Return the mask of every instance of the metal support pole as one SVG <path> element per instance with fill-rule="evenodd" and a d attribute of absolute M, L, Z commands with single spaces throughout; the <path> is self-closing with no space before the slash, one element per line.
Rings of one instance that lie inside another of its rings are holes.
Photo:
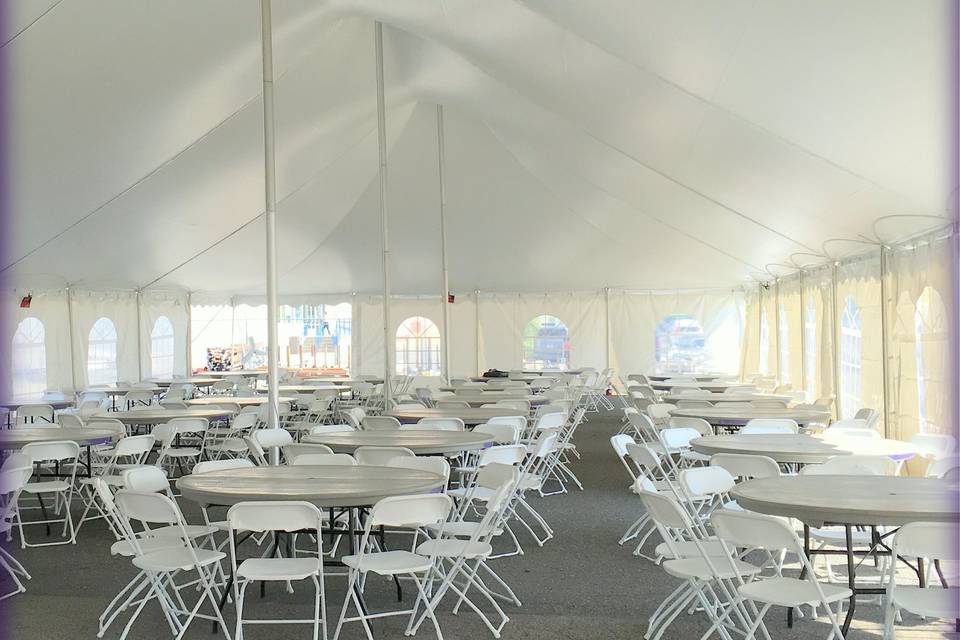
<path fill-rule="evenodd" d="M 482 373 L 481 368 L 481 336 L 480 313 L 480 291 L 475 289 L 475 330 L 476 352 L 476 374 L 478 376 Z"/>
<path fill-rule="evenodd" d="M 782 342 L 780 315 L 780 279 L 776 278 L 774 285 L 774 309 L 773 313 L 774 335 L 776 335 L 776 368 L 777 372 L 776 376 L 778 385 L 783 384 L 783 375 L 781 354 L 782 352 Z"/>
<path fill-rule="evenodd" d="M 187 316 L 186 329 L 186 375 L 189 376 L 192 374 L 192 344 L 193 340 L 192 333 L 192 294 L 188 291 L 186 302 L 186 312 Z"/>
<path fill-rule="evenodd" d="M 606 368 L 610 369 L 612 360 L 611 326 L 610 309 L 610 288 L 606 287 L 604 291 L 605 293 L 605 329 L 606 351 Z"/>
<path fill-rule="evenodd" d="M 274 98 L 272 54 L 272 27 L 271 0 L 261 0 L 262 67 L 265 187 L 266 259 L 266 278 L 268 339 L 267 350 L 268 428 L 279 428 L 279 396 L 277 313 L 278 308 L 277 293 L 276 220 Z M 275 447 L 271 452 L 271 465 L 279 465 L 279 452 Z"/>
<path fill-rule="evenodd" d="M 881 345 L 882 363 L 883 397 L 884 435 L 888 438 L 899 438 L 899 424 L 895 425 L 892 417 L 890 397 L 889 362 L 888 341 L 889 337 L 888 332 L 889 325 L 888 314 L 888 306 L 887 250 L 885 246 L 881 245 L 880 250 L 880 277 L 881 299 Z"/>
<path fill-rule="evenodd" d="M 806 346 L 806 309 L 804 291 L 804 273 L 801 269 L 798 276 L 799 282 L 800 325 L 801 366 L 801 382 L 806 399 L 809 401 L 810 397 L 808 390 L 811 383 L 807 378 L 807 364 L 806 359 L 807 355 Z"/>
<path fill-rule="evenodd" d="M 842 337 L 841 320 L 838 315 L 838 301 L 839 293 L 838 288 L 839 272 L 839 262 L 834 262 L 832 270 L 832 318 L 834 334 L 834 347 L 832 351 L 833 364 L 834 368 L 834 393 L 837 419 L 842 418 L 842 403 L 841 382 L 842 367 L 840 354 Z"/>
<path fill-rule="evenodd" d="M 384 408 L 387 409 L 392 399 L 393 351 L 391 346 L 390 307 L 390 269 L 389 230 L 387 200 L 387 160 L 383 63 L 382 23 L 376 21 L 375 28 L 376 85 L 379 160 L 380 214 L 382 241 L 383 297 L 384 363 L 384 382 L 383 386 Z"/>
<path fill-rule="evenodd" d="M 450 384 L 450 344 L 449 299 L 449 281 L 446 224 L 445 162 L 443 106 L 438 104 L 436 113 L 437 119 L 438 163 L 438 177 L 440 196 L 440 223 L 442 274 L 442 293 L 441 297 L 442 311 L 442 332 L 441 336 L 443 353 L 442 368 L 442 377 L 446 383 Z"/>
<path fill-rule="evenodd" d="M 75 347 L 75 338 L 74 321 L 72 303 L 72 294 L 70 286 L 66 287 L 66 294 L 68 318 L 70 353 L 71 382 L 75 393 L 77 390 L 76 360 Z"/>
<path fill-rule="evenodd" d="M 138 381 L 143 381 L 143 360 L 142 337 L 144 329 L 142 321 L 142 291 L 137 288 L 136 295 L 137 336 L 137 348 L 138 356 L 137 371 Z"/>
<path fill-rule="evenodd" d="M 761 349 L 763 336 L 763 305 L 764 283 L 759 283 L 757 289 L 758 296 L 757 299 L 757 305 L 758 309 L 757 314 L 758 321 L 757 330 L 758 368 L 757 374 L 765 375 L 769 375 L 768 365 L 769 361 L 768 356 L 765 362 L 761 362 L 760 359 L 763 354 Z M 768 346 L 769 344 L 769 335 L 768 336 Z"/>

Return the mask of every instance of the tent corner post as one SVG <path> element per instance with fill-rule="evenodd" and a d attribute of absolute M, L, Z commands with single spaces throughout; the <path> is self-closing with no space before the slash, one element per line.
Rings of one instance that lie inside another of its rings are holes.
<path fill-rule="evenodd" d="M 388 408 L 392 399 L 392 381 L 393 369 L 392 362 L 390 308 L 390 259 L 387 176 L 387 150 L 385 112 L 382 22 L 375 21 L 375 62 L 379 169 L 379 181 L 380 195 L 379 204 L 381 228 L 382 251 L 383 289 L 384 372 L 383 393 L 384 411 Z"/>

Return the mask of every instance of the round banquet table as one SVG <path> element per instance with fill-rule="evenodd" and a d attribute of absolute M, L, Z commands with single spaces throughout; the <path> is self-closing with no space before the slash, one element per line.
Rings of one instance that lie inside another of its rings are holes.
<path fill-rule="evenodd" d="M 792 396 L 785 394 L 771 394 L 748 392 L 715 393 L 704 391 L 700 392 L 679 394 L 669 393 L 660 397 L 660 401 L 671 403 L 675 403 L 681 400 L 708 401 L 715 403 L 735 401 L 736 402 L 748 402 L 756 400 L 772 400 L 790 402 L 795 401 Z"/>
<path fill-rule="evenodd" d="M 485 377 L 479 376 L 470 378 L 471 381 L 476 382 L 488 382 L 493 380 L 500 381 L 498 380 L 509 381 L 521 381 L 529 384 L 542 377 L 538 375 L 523 375 L 506 378 L 502 377 Z"/>
<path fill-rule="evenodd" d="M 72 441 L 82 446 L 110 443 L 116 436 L 116 432 L 108 429 L 90 428 L 36 427 L 25 427 L 19 426 L 14 428 L 0 431 L 0 449 L 7 450 L 19 449 L 29 443 L 60 441 Z"/>
<path fill-rule="evenodd" d="M 842 629 L 844 637 L 848 637 L 848 631 L 854 615 L 858 595 L 881 595 L 887 593 L 884 587 L 858 585 L 856 577 L 857 555 L 863 556 L 870 551 L 854 549 L 852 529 L 856 526 L 869 527 L 874 547 L 884 554 L 885 543 L 876 526 L 898 527 L 914 522 L 931 522 L 954 523 L 960 520 L 960 494 L 957 484 L 940 479 L 887 476 L 846 476 L 812 475 L 757 479 L 738 484 L 730 493 L 739 505 L 751 511 L 778 516 L 796 518 L 804 523 L 804 550 L 808 556 L 830 551 L 810 548 L 810 528 L 829 524 L 842 525 L 845 536 L 845 551 L 848 574 L 848 588 L 852 591 Z M 922 577 L 922 565 L 912 568 Z"/>
<path fill-rule="evenodd" d="M 248 370 L 234 370 L 230 371 L 213 371 L 203 372 L 203 376 L 220 379 L 224 379 L 242 377 L 256 377 L 260 375 L 266 375 L 266 371 Z"/>
<path fill-rule="evenodd" d="M 311 394 L 320 389 L 335 389 L 340 393 L 346 393 L 350 391 L 349 386 L 338 386 L 332 385 L 328 386 L 324 386 L 317 384 L 280 384 L 278 388 L 279 393 Z M 265 394 L 268 392 L 266 385 L 259 385 L 255 388 L 257 393 Z"/>
<path fill-rule="evenodd" d="M 811 423 L 823 423 L 829 421 L 833 415 L 828 411 L 790 408 L 761 408 L 741 409 L 735 408 L 706 407 L 702 408 L 678 408 L 671 411 L 671 416 L 702 418 L 714 426 L 729 427 L 739 427 L 754 419 L 792 419 L 802 426 Z"/>
<path fill-rule="evenodd" d="M 184 377 L 186 378 L 145 380 L 144 382 L 152 383 L 160 387 L 168 387 L 174 384 L 191 384 L 199 388 L 212 386 L 217 380 L 210 377 Z"/>
<path fill-rule="evenodd" d="M 205 396 L 185 401 L 187 405 L 201 407 L 220 404 L 236 404 L 242 407 L 247 406 L 259 406 L 268 402 L 268 397 L 264 395 L 252 396 L 218 396 Z M 280 396 L 278 402 L 294 402 L 298 399 L 294 397 Z"/>
<path fill-rule="evenodd" d="M 459 408 L 439 409 L 435 408 L 411 409 L 397 409 L 389 411 L 385 415 L 397 418 L 402 423 L 414 423 L 424 418 L 460 418 L 467 425 L 475 425 L 483 423 L 494 417 L 518 416 L 518 410 L 514 409 L 476 408 Z"/>
<path fill-rule="evenodd" d="M 138 425 L 167 423 L 170 419 L 180 418 L 205 418 L 209 419 L 232 415 L 233 411 L 221 409 L 199 408 L 191 409 L 153 409 L 134 411 L 103 412 L 95 414 L 95 418 L 115 419 L 129 425 L 140 424 Z"/>
<path fill-rule="evenodd" d="M 818 464 L 838 455 L 848 455 L 853 454 L 886 456 L 898 460 L 908 459 L 919 453 L 919 448 L 910 443 L 895 440 L 852 437 L 826 439 L 820 436 L 779 434 L 737 434 L 699 437 L 691 441 L 691 447 L 697 452 L 709 455 L 720 453 L 729 453 L 759 455 L 767 456 L 779 463 Z"/>
<path fill-rule="evenodd" d="M 434 401 L 464 401 L 469 403 L 471 407 L 480 407 L 484 404 L 489 404 L 494 403 L 500 400 L 524 400 L 529 402 L 531 406 L 535 407 L 549 402 L 549 399 L 539 396 L 523 395 L 495 392 L 490 391 L 480 395 L 469 395 L 459 394 L 452 396 L 444 396 L 436 397 Z"/>
<path fill-rule="evenodd" d="M 12 399 L 0 401 L 0 407 L 15 411 L 21 407 L 32 406 L 40 406 L 47 405 L 57 409 L 62 409 L 72 407 L 75 403 L 74 399 L 69 399 L 65 397 L 49 398 L 44 398 L 40 396 L 26 397 L 16 400 Z"/>
<path fill-rule="evenodd" d="M 349 433 L 321 434 L 303 437 L 302 441 L 306 443 L 326 445 L 338 453 L 353 453 L 357 447 L 364 446 L 406 447 L 418 455 L 458 454 L 462 452 L 482 449 L 494 443 L 492 437 L 480 433 L 427 430 L 410 430 L 408 431 L 360 431 Z"/>
<path fill-rule="evenodd" d="M 367 379 L 345 378 L 337 378 L 314 377 L 310 378 L 306 378 L 304 382 L 316 384 L 330 384 L 340 386 L 352 386 L 357 384 L 368 383 L 375 385 L 383 383 L 383 379 L 375 378 Z"/>
<path fill-rule="evenodd" d="M 175 484 L 184 497 L 202 505 L 230 506 L 240 502 L 266 500 L 307 501 L 321 508 L 370 506 L 386 497 L 429 493 L 442 487 L 444 482 L 441 476 L 419 470 L 369 466 L 272 466 L 234 469 L 182 476 Z"/>
<path fill-rule="evenodd" d="M 647 379 L 652 382 L 663 382 L 669 379 L 673 379 L 678 377 L 691 378 L 698 382 L 712 382 L 724 377 L 724 374 L 714 373 L 716 374 L 685 374 L 679 373 L 674 375 L 664 374 L 646 374 Z"/>
<path fill-rule="evenodd" d="M 716 381 L 708 382 L 684 382 L 670 383 L 659 381 L 651 381 L 650 386 L 657 390 L 688 389 L 698 389 L 713 392 L 724 392 L 728 389 L 749 386 L 742 383 L 736 382 L 720 382 Z"/>

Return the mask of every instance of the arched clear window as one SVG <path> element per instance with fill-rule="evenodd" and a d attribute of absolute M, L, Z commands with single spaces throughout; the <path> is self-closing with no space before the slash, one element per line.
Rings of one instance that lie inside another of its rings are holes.
<path fill-rule="evenodd" d="M 12 341 L 12 389 L 14 396 L 23 396 L 41 393 L 46 390 L 47 381 L 45 345 L 45 331 L 43 323 L 38 318 L 30 317 L 20 321 Z"/>
<path fill-rule="evenodd" d="M 765 375 L 769 375 L 769 353 L 770 349 L 769 334 L 769 324 L 766 309 L 761 309 L 760 316 L 759 343 L 759 373 Z"/>
<path fill-rule="evenodd" d="M 807 390 L 807 399 L 811 402 L 818 385 L 816 379 L 818 362 L 817 329 L 817 314 L 816 303 L 812 297 L 807 297 L 804 321 L 804 363 L 805 379 L 804 383 Z"/>
<path fill-rule="evenodd" d="M 853 296 L 847 296 L 842 313 L 841 322 L 841 341 L 840 345 L 841 375 L 840 387 L 841 391 L 841 405 L 844 418 L 852 418 L 860 408 L 861 400 L 861 379 L 862 337 L 860 308 Z"/>
<path fill-rule="evenodd" d="M 173 324 L 167 316 L 160 316 L 156 320 L 151 333 L 151 376 L 158 378 L 169 378 L 173 377 L 175 340 Z"/>
<path fill-rule="evenodd" d="M 110 384 L 117 382 L 117 348 L 118 336 L 114 323 L 106 317 L 101 317 L 94 324 L 89 334 L 87 361 L 88 385 L 95 385 Z"/>
<path fill-rule="evenodd" d="M 675 372 L 690 372 L 698 370 L 707 358 L 704 330 L 697 319 L 687 314 L 671 314 L 662 319 L 657 325 L 655 331 L 655 355 L 659 370 Z"/>
<path fill-rule="evenodd" d="M 778 335 L 779 357 L 779 382 L 782 384 L 791 384 L 790 355 L 789 324 L 787 311 L 785 305 L 780 304 L 778 311 L 778 327 L 779 331 Z"/>
<path fill-rule="evenodd" d="M 404 320 L 398 328 L 396 334 L 396 372 L 400 375 L 412 375 L 437 376 L 441 374 L 441 350 L 439 329 L 432 321 L 424 317 L 416 316 Z"/>
<path fill-rule="evenodd" d="M 522 338 L 522 349 L 523 365 L 524 369 L 540 370 L 549 369 L 564 370 L 570 367 L 570 341 L 568 328 L 559 318 L 549 315 L 538 315 L 532 319 L 525 325 Z"/>
<path fill-rule="evenodd" d="M 915 326 L 915 337 L 919 426 L 920 432 L 940 432 L 949 425 L 935 425 L 937 411 L 933 410 L 934 418 L 932 423 L 928 405 L 929 387 L 935 386 L 942 371 L 937 365 L 938 352 L 947 341 L 947 313 L 942 298 L 936 290 L 926 286 L 918 299 L 914 316 Z M 925 351 L 924 342 L 931 344 Z"/>

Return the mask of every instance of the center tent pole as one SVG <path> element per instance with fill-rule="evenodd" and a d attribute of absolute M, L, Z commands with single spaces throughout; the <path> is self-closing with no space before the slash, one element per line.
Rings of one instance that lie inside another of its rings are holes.
<path fill-rule="evenodd" d="M 383 298 L 384 364 L 384 379 L 383 388 L 384 410 L 388 410 L 392 399 L 393 351 L 391 346 L 390 311 L 390 275 L 387 197 L 387 158 L 384 91 L 382 23 L 377 20 L 375 27 L 376 85 L 378 134 L 380 199 L 379 203 L 382 241 Z"/>
<path fill-rule="evenodd" d="M 442 359 L 442 377 L 446 383 L 450 384 L 450 367 L 449 302 L 449 282 L 446 219 L 445 166 L 445 152 L 443 106 L 438 104 L 436 113 L 437 119 L 438 161 L 438 177 L 440 196 L 440 222 L 442 277 L 442 293 L 441 297 L 442 311 L 442 326 L 441 341 L 443 354 Z"/>
<path fill-rule="evenodd" d="M 262 72 L 263 92 L 265 195 L 266 251 L 267 337 L 268 428 L 279 428 L 279 396 L 277 308 L 276 204 L 274 101 L 272 50 L 272 27 L 271 0 L 261 0 Z M 275 447 L 270 453 L 270 464 L 279 465 L 279 450 Z"/>

